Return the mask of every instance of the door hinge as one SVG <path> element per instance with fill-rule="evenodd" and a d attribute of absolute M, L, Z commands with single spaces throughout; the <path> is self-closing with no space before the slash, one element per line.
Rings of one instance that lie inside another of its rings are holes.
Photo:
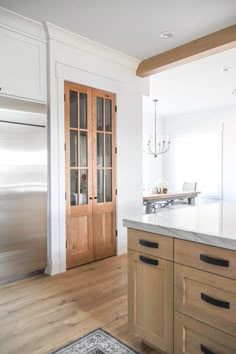
<path fill-rule="evenodd" d="M 66 152 L 66 143 L 64 143 L 64 149 Z"/>
<path fill-rule="evenodd" d="M 66 100 L 66 94 L 64 94 L 64 103 Z"/>
<path fill-rule="evenodd" d="M 67 248 L 67 240 L 65 243 L 65 248 Z"/>
<path fill-rule="evenodd" d="M 115 154 L 117 154 L 117 147 L 115 147 Z"/>
<path fill-rule="evenodd" d="M 67 198 L 67 193 L 65 191 L 65 201 Z"/>
<path fill-rule="evenodd" d="M 117 194 L 117 187 L 116 189 L 116 196 Z"/>
<path fill-rule="evenodd" d="M 117 105 L 115 105 L 115 111 L 117 114 Z"/>
<path fill-rule="evenodd" d="M 116 229 L 116 238 L 118 235 L 118 231 Z"/>

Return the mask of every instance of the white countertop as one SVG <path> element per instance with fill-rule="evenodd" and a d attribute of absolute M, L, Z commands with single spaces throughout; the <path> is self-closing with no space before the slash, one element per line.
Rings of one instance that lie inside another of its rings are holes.
<path fill-rule="evenodd" d="M 219 202 L 200 206 L 194 206 L 187 208 L 165 211 L 154 214 L 147 214 L 129 218 L 123 220 L 123 225 L 127 227 L 144 231 L 155 233 L 186 240 L 197 242 L 228 249 L 236 250 L 236 203 Z"/>

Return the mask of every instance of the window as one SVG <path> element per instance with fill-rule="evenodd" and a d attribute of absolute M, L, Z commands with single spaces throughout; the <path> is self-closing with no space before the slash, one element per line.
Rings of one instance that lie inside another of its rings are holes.
<path fill-rule="evenodd" d="M 219 131 L 215 131 L 207 133 L 199 133 L 179 136 L 174 139 L 172 151 L 171 178 L 173 190 L 181 190 L 185 181 L 190 182 L 197 182 L 197 190 L 201 191 L 200 197 L 222 199 L 222 136 L 223 130 Z"/>

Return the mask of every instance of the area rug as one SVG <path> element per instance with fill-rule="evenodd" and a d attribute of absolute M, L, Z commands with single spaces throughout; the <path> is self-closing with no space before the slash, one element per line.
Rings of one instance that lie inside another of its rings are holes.
<path fill-rule="evenodd" d="M 139 354 L 127 346 L 104 330 L 100 328 L 96 330 L 75 341 L 51 354 Z"/>

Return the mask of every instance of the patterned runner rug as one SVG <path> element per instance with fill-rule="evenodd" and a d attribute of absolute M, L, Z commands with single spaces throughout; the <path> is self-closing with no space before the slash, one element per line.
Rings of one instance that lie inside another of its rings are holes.
<path fill-rule="evenodd" d="M 51 354 L 139 354 L 127 346 L 111 335 L 107 332 L 101 329 L 97 329 L 81 338 Z"/>

